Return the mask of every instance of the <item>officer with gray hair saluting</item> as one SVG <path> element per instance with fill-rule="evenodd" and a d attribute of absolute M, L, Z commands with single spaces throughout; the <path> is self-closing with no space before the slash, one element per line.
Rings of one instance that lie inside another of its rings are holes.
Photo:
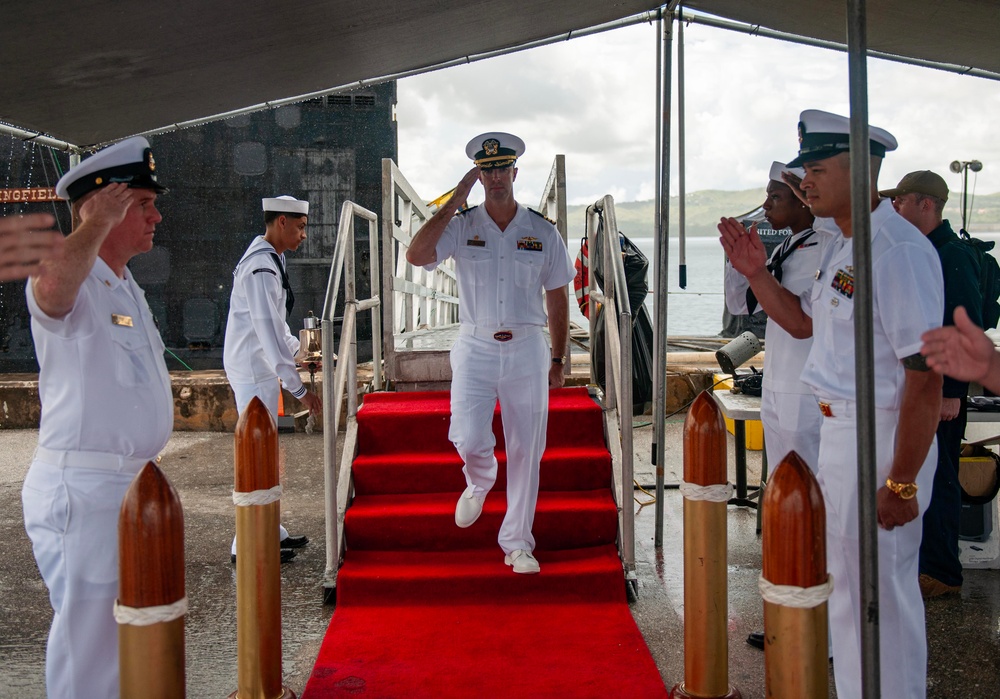
<path fill-rule="evenodd" d="M 119 696 L 118 631 L 112 608 L 118 593 L 118 515 L 123 498 L 136 473 L 165 447 L 173 427 L 173 405 L 170 381 L 163 357 L 164 347 L 143 294 L 126 265 L 133 256 L 151 250 L 160 214 L 155 206 L 158 195 L 168 191 L 158 182 L 154 157 L 145 138 L 133 137 L 100 151 L 67 172 L 57 183 L 56 194 L 71 201 L 74 225 L 61 254 L 42 261 L 28 283 L 26 292 L 37 359 L 40 365 L 39 390 L 42 409 L 37 451 L 24 482 L 22 496 L 26 529 L 54 611 L 46 655 L 47 696 L 63 699 Z"/>

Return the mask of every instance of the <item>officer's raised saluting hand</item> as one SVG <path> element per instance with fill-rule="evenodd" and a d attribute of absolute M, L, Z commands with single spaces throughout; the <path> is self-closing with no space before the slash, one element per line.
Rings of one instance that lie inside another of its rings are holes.
<path fill-rule="evenodd" d="M 114 183 L 100 189 L 84 202 L 80 210 L 80 214 L 82 221 L 94 224 L 106 225 L 109 231 L 124 220 L 126 213 L 134 198 L 134 191 L 123 183 Z"/>
<path fill-rule="evenodd" d="M 449 203 L 455 203 L 455 210 L 465 204 L 469 194 L 480 178 L 480 171 L 478 166 L 473 166 L 463 177 L 455 189 Z"/>

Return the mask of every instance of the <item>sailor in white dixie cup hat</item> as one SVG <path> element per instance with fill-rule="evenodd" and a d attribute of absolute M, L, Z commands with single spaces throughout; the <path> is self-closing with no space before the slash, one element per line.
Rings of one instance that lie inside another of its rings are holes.
<path fill-rule="evenodd" d="M 921 518 L 928 505 L 936 462 L 935 432 L 940 414 L 942 378 L 930 370 L 919 353 L 922 333 L 941 324 L 944 309 L 941 263 L 930 241 L 878 196 L 877 177 L 884 154 L 896 148 L 896 139 L 884 129 L 872 127 L 870 143 L 863 146 L 871 158 L 871 244 L 877 499 L 881 672 L 882 695 L 919 699 L 926 695 L 926 642 L 923 605 L 918 582 L 918 553 L 922 533 Z M 764 279 L 759 270 L 745 269 L 763 309 L 795 337 L 812 335 L 813 343 L 801 377 L 816 396 L 823 418 L 817 478 L 823 491 L 827 515 L 827 562 L 835 583 L 828 605 L 838 697 L 861 696 L 861 623 L 866 610 L 860 609 L 856 397 L 854 314 L 855 266 L 851 210 L 849 118 L 811 109 L 799 116 L 800 155 L 790 163 L 806 169 L 800 186 L 819 226 L 828 231 L 811 290 L 800 299 Z M 737 252 L 747 247 L 728 226 L 722 233 Z"/>
<path fill-rule="evenodd" d="M 563 240 L 552 223 L 539 214 L 518 204 L 513 195 L 516 159 L 526 150 L 522 139 L 505 132 L 488 132 L 471 139 L 465 152 L 476 164 L 462 179 L 452 195 L 414 237 L 407 251 L 407 260 L 430 271 L 449 257 L 454 257 L 459 288 L 460 333 L 452 350 L 451 421 L 449 436 L 463 460 L 467 486 L 456 506 L 456 525 L 468 528 L 479 518 L 485 499 L 496 481 L 498 466 L 491 423 L 498 398 L 501 406 L 507 458 L 507 509 L 499 535 L 499 544 L 515 573 L 539 573 L 532 528 L 538 492 L 540 460 L 545 447 L 549 389 L 563 386 L 568 322 L 568 285 L 575 273 Z M 485 191 L 485 204 L 456 213 L 478 181 Z M 551 350 L 541 330 L 547 323 L 551 340 Z"/>
<path fill-rule="evenodd" d="M 795 451 L 815 473 L 818 465 L 819 437 L 822 417 L 810 388 L 801 382 L 800 375 L 812 343 L 810 338 L 796 339 L 769 317 L 765 329 L 767 348 L 765 355 L 762 387 L 761 412 L 767 462 L 773 470 L 790 451 Z M 772 252 L 767 261 L 766 270 L 785 289 L 796 297 L 810 291 L 819 256 L 821 235 L 813 227 L 813 215 L 782 178 L 787 173 L 799 179 L 805 174 L 801 169 L 790 169 L 783 163 L 775 161 L 771 165 L 763 208 L 765 217 L 775 232 L 788 228 L 790 233 Z M 749 281 L 728 258 L 725 267 L 725 297 L 728 310 L 735 315 L 752 314 L 761 309 Z M 747 642 L 759 649 L 764 650 L 764 633 L 755 632 L 748 635 Z M 756 237 L 756 226 L 743 234 Z"/>
<path fill-rule="evenodd" d="M 304 385 L 297 371 L 294 357 L 299 350 L 299 342 L 287 325 L 286 318 L 295 301 L 288 279 L 284 253 L 296 250 L 306 238 L 309 203 L 287 195 L 262 200 L 266 233 L 254 238 L 235 269 L 224 346 L 224 367 L 235 396 L 238 412 L 242 413 L 253 397 L 257 395 L 277 420 L 280 389 L 279 378 L 289 392 L 315 414 L 321 409 L 321 399 Z M 286 529 L 279 524 L 283 563 L 294 557 L 294 550 L 308 544 L 307 536 L 290 536 Z M 235 560 L 237 543 L 234 538 L 230 557 Z"/>
<path fill-rule="evenodd" d="M 152 249 L 155 230 L 161 218 L 156 206 L 157 194 L 167 191 L 157 180 L 156 164 L 147 139 L 136 136 L 100 151 L 68 171 L 57 183 L 57 194 L 72 201 L 74 228 L 65 241 L 63 254 L 43 262 L 27 284 L 26 293 L 39 372 L 39 390 L 42 409 L 37 448 L 22 491 L 25 526 L 54 610 L 46 653 L 46 688 L 49 697 L 119 697 L 118 632 L 112 609 L 118 593 L 118 517 L 124 494 L 140 469 L 159 454 L 169 439 L 173 424 L 173 402 L 170 381 L 163 357 L 164 347 L 143 293 L 126 265 L 133 256 Z"/>
<path fill-rule="evenodd" d="M 768 461 L 774 468 L 791 451 L 796 451 L 814 472 L 817 466 L 821 417 L 810 388 L 800 382 L 799 377 L 812 344 L 811 339 L 796 339 L 770 318 L 766 326 L 767 351 L 765 357 L 761 412 Z M 782 179 L 782 173 L 789 172 L 801 178 L 805 171 L 787 168 L 784 163 L 774 162 L 771 167 L 763 205 L 764 215 L 775 232 L 788 228 L 791 232 L 772 252 L 767 262 L 767 271 L 790 293 L 799 296 L 810 290 L 819 257 L 821 236 L 813 228 L 813 215 Z M 727 260 L 725 272 L 726 307 L 735 315 L 751 314 L 760 309 L 749 281 Z"/>

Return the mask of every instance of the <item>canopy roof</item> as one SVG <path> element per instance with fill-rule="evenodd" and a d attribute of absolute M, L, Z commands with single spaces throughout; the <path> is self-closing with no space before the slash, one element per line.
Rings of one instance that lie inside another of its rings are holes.
<path fill-rule="evenodd" d="M 1000 3 L 994 0 L 868 0 L 866 4 L 869 49 L 899 56 L 979 69 L 1000 75 Z M 684 7 L 791 34 L 846 44 L 847 0 L 814 0 L 810 2 L 783 0 L 685 0 Z"/>
<path fill-rule="evenodd" d="M 409 71 L 553 37 L 657 8 L 655 0 L 461 0 L 301 0 L 293 4 L 245 0 L 192 0 L 134 5 L 93 0 L 43 0 L 16 14 L 8 13 L 1 24 L 0 121 L 82 146 L 107 142 L 177 123 Z M 872 49 L 905 56 L 969 66 L 1000 74 L 1000 6 L 993 0 L 868 0 L 869 38 Z M 844 43 L 845 1 L 793 2 L 786 0 L 689 0 L 687 7 L 789 33 Z"/>

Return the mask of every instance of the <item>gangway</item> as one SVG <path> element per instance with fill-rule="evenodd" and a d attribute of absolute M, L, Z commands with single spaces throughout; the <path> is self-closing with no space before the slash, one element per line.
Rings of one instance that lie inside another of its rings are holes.
<path fill-rule="evenodd" d="M 390 158 L 383 162 L 383 206 L 381 228 L 376 214 L 349 201 L 344 203 L 338 229 L 336 250 L 330 273 L 322 321 L 324 357 L 340 357 L 323 365 L 325 503 L 327 556 L 323 585 L 326 601 L 335 599 L 336 581 L 344 553 L 343 522 L 353 492 L 352 461 L 356 455 L 358 430 L 357 313 L 372 312 L 373 390 L 415 391 L 447 390 L 451 379 L 449 352 L 458 334 L 457 280 L 451 259 L 430 272 L 407 263 L 404 252 L 415 234 L 432 214 Z M 602 254 L 611 273 L 600 291 L 591 275 L 591 298 L 609 305 L 604 317 L 608 384 L 607 394 L 591 389 L 602 408 L 605 438 L 612 455 L 613 489 L 619 520 L 618 547 L 630 596 L 636 592 L 632 497 L 632 443 L 630 410 L 620 419 L 619 406 L 631 406 L 631 317 L 621 255 L 612 246 L 618 239 L 604 235 Z M 567 233 L 564 155 L 555 158 L 539 207 L 542 214 L 554 218 L 565 243 Z M 354 223 L 359 218 L 368 223 L 371 290 L 380 288 L 376 280 L 381 279 L 381 293 L 359 301 L 355 282 Z M 596 216 L 599 211 L 615 227 L 614 200 L 607 195 L 588 210 L 588 236 L 595 251 Z M 344 308 L 339 350 L 334 356 L 333 325 L 336 301 L 342 282 L 344 289 Z M 345 439 L 339 455 L 336 441 L 344 419 Z M 384 240 L 379 257 L 379 228 Z M 383 274 L 377 273 L 380 258 Z"/>

